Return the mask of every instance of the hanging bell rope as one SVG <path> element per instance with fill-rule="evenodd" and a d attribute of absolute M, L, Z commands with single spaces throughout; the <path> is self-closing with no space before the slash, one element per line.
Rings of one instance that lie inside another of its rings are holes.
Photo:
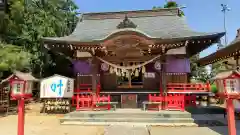
<path fill-rule="evenodd" d="M 96 57 L 96 58 L 105 63 L 111 66 L 112 67 L 124 70 L 130 70 L 130 69 L 134 70 L 134 69 L 142 67 L 152 62 L 157 59 L 162 55 L 160 54 L 155 57 L 141 64 L 130 66 L 120 66 L 116 64 L 111 63 L 99 57 Z"/>

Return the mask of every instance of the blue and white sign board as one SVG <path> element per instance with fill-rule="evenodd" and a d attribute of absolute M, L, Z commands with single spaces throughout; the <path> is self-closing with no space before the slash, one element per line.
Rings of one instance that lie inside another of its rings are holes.
<path fill-rule="evenodd" d="M 71 98 L 73 95 L 74 83 L 74 79 L 66 77 L 59 75 L 53 75 L 53 76 L 46 78 L 42 80 L 41 79 L 40 92 L 40 98 Z"/>

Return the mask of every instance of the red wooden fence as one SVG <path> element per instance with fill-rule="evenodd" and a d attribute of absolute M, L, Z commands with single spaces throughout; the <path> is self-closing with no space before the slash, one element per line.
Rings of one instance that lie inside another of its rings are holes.
<path fill-rule="evenodd" d="M 98 96 L 93 96 L 93 100 L 92 105 L 93 108 L 105 108 L 109 110 L 111 109 L 111 105 L 110 104 L 111 100 L 110 95 L 104 96 L 106 95 L 99 96 L 101 95 L 96 95 Z M 108 102 L 108 104 L 100 106 L 97 105 L 97 103 L 101 103 L 102 102 L 106 102 L 104 103 Z"/>
<path fill-rule="evenodd" d="M 79 87 L 79 89 L 75 89 L 74 92 L 74 94 L 72 98 L 72 106 L 76 107 L 76 110 L 88 110 L 94 108 L 107 108 L 109 110 L 111 108 L 110 104 L 108 104 L 104 106 L 99 107 L 95 104 L 97 103 L 102 102 L 111 102 L 110 95 L 104 96 L 105 95 L 101 96 L 99 95 L 101 88 L 99 83 L 97 86 L 96 95 L 93 94 L 92 89 L 92 85 L 90 84 L 80 84 Z"/>
<path fill-rule="evenodd" d="M 80 110 L 87 109 L 91 108 L 92 99 L 92 95 L 90 95 L 78 94 L 76 100 L 77 103 L 76 110 Z"/>
<path fill-rule="evenodd" d="M 170 92 L 209 92 L 210 90 L 210 84 L 208 83 L 205 84 L 201 83 L 168 83 L 167 86 L 167 90 Z"/>
<path fill-rule="evenodd" d="M 151 95 L 151 94 L 148 95 L 149 101 L 150 102 L 162 102 L 167 103 L 162 107 L 165 107 L 161 109 L 178 110 L 184 111 L 185 109 L 185 107 L 194 106 L 195 108 L 196 104 L 196 95 L 184 94 L 173 94 L 169 93 L 167 94 L 165 95 L 167 96 L 160 95 L 162 94 L 157 95 L 155 94 Z"/>
<path fill-rule="evenodd" d="M 78 101 L 77 97 L 85 96 L 89 95 L 87 96 L 92 96 L 92 85 L 90 84 L 80 84 L 79 87 L 79 89 L 75 89 L 74 92 L 72 99 L 72 106 L 75 107 L 77 106 L 77 101 Z M 97 86 L 96 94 L 98 95 L 100 92 L 100 88 L 101 90 L 99 83 Z M 85 100 L 85 98 L 82 99 L 83 100 Z M 81 101 L 81 97 L 80 99 Z"/>

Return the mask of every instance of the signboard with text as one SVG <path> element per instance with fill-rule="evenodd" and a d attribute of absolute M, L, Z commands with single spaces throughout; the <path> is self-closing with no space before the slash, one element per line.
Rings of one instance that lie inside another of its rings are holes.
<path fill-rule="evenodd" d="M 74 83 L 74 79 L 58 75 L 55 75 L 44 79 L 41 81 L 40 90 L 40 98 L 71 98 L 73 95 Z"/>

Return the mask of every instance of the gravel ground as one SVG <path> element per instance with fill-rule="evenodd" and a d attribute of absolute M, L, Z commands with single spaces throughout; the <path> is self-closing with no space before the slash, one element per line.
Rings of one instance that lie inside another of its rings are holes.
<path fill-rule="evenodd" d="M 87 135 L 103 135 L 104 131 L 104 127 L 100 126 L 64 126 L 59 124 L 59 121 L 57 117 L 55 116 L 37 116 L 29 115 L 27 114 L 25 118 L 25 135 L 80 135 L 78 134 Z M 1 135 L 16 135 L 17 133 L 17 116 L 15 115 L 11 115 L 9 116 L 0 118 L 0 125 Z"/>
<path fill-rule="evenodd" d="M 30 104 L 26 106 L 25 127 L 25 135 L 80 135 L 78 134 L 85 135 L 103 135 L 104 133 L 104 127 L 102 126 L 78 126 L 60 125 L 59 120 L 59 118 L 63 116 L 61 115 L 50 115 L 40 114 L 40 109 L 41 104 L 37 103 L 33 103 L 35 104 Z M 10 116 L 0 118 L 0 131 L 1 131 L 0 135 L 17 135 L 17 115 L 8 115 Z"/>

